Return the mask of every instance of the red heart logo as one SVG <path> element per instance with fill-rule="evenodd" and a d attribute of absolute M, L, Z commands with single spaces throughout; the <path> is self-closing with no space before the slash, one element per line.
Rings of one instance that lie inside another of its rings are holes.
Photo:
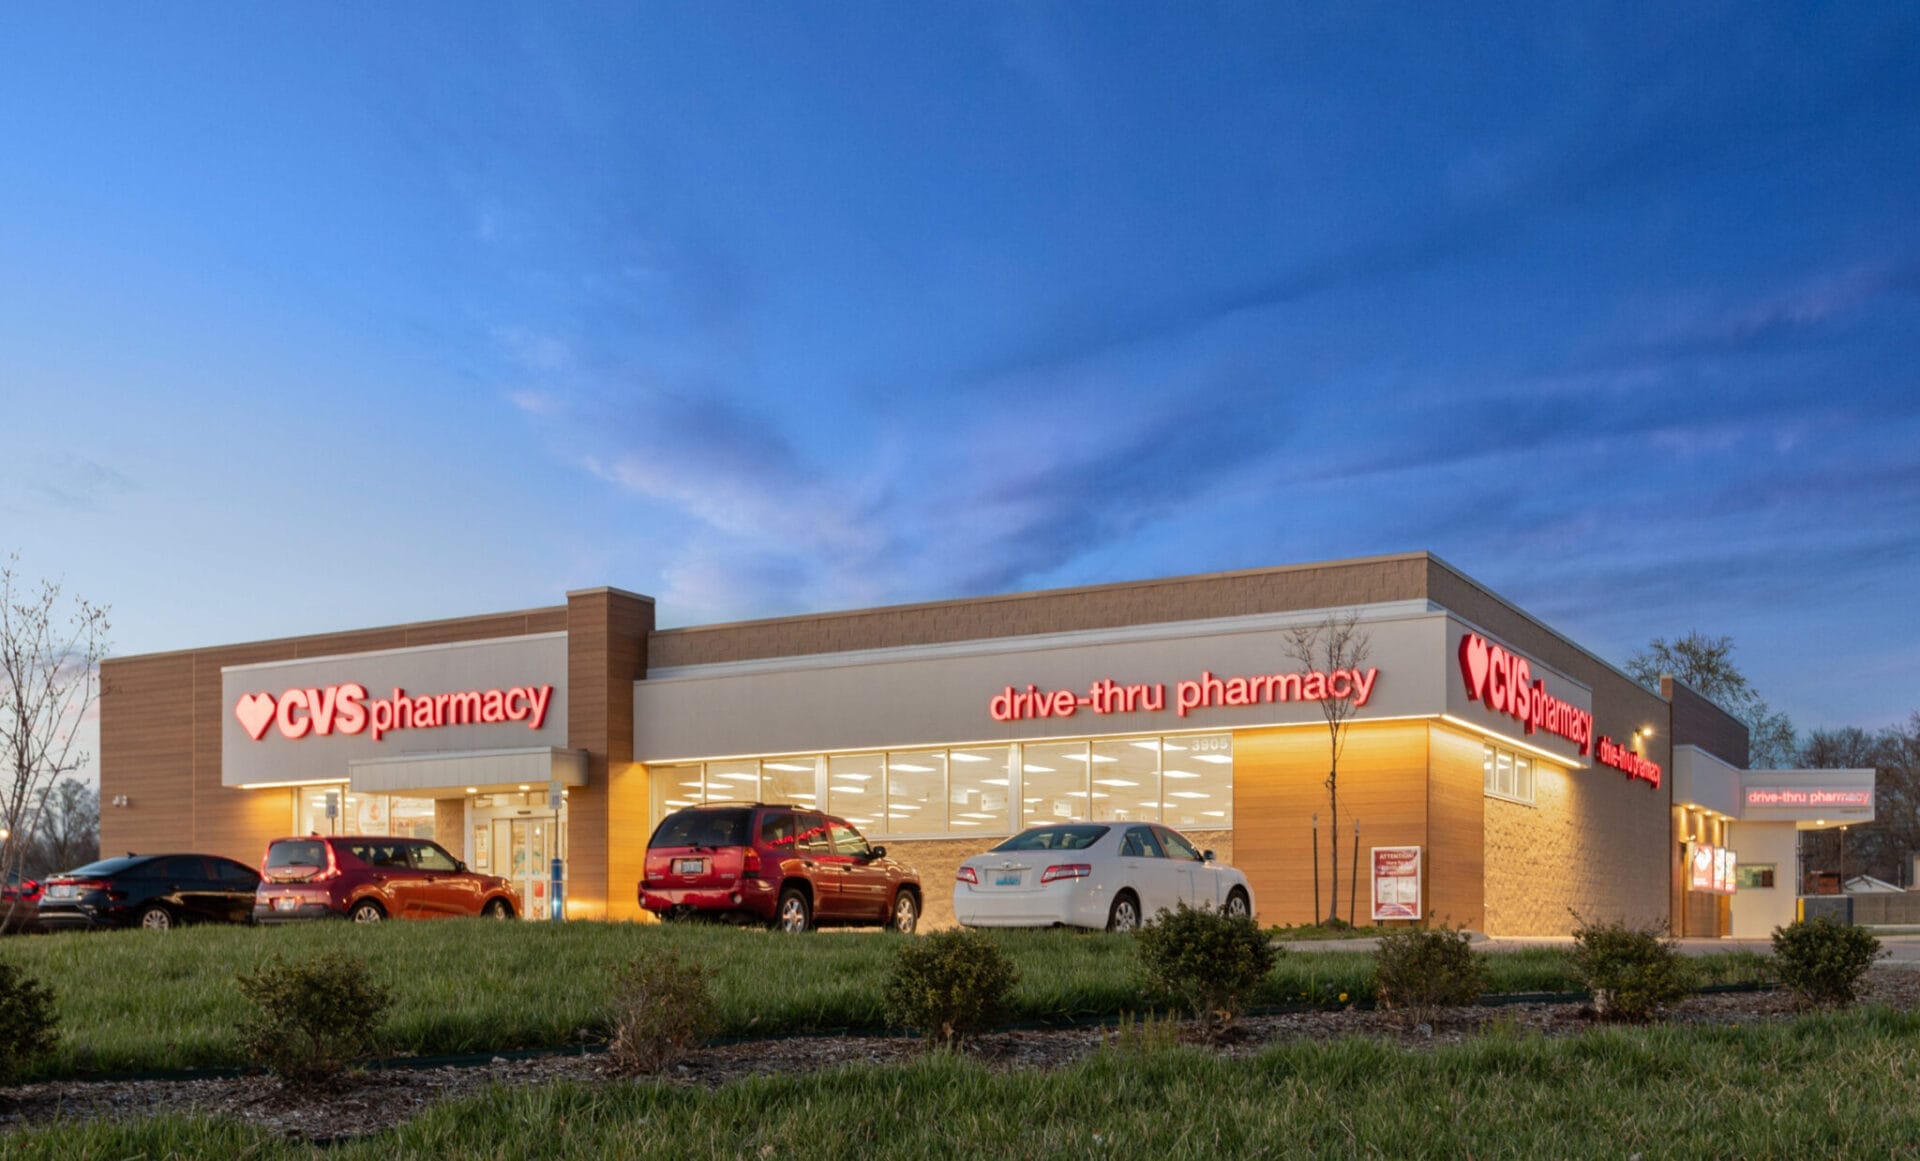
<path fill-rule="evenodd" d="M 1468 634 L 1463 638 L 1460 648 L 1460 657 L 1470 699 L 1481 700 L 1484 694 L 1488 670 L 1489 656 L 1487 642 L 1476 634 Z"/>
<path fill-rule="evenodd" d="M 234 708 L 235 716 L 253 739 L 260 740 L 274 719 L 276 711 L 275 699 L 267 693 L 257 693 L 244 696 L 238 700 Z"/>

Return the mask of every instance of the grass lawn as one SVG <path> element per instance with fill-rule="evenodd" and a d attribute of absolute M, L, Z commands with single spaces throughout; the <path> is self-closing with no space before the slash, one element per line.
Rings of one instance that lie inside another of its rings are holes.
<path fill-rule="evenodd" d="M 244 1007 L 232 979 L 277 951 L 291 960 L 339 948 L 361 955 L 397 998 L 383 1033 L 388 1055 L 434 1055 L 559 1046 L 602 1038 L 605 990 L 614 968 L 644 946 L 665 944 L 710 970 L 726 1036 L 882 1027 L 881 990 L 900 936 L 863 932 L 793 936 L 719 927 L 589 923 L 547 924 L 463 920 L 370 926 L 328 923 L 273 928 L 199 927 L 168 932 L 71 933 L 0 940 L 0 956 L 54 987 L 61 1026 L 59 1052 L 26 1078 L 169 1070 L 241 1064 L 232 1030 Z M 1015 1019 L 1037 1022 L 1093 1019 L 1142 1010 L 1131 937 L 1056 931 L 1020 931 L 995 934 L 1021 970 Z M 1266 1006 L 1368 998 L 1373 956 L 1363 950 L 1286 954 L 1254 1002 Z M 1563 951 L 1549 948 L 1494 954 L 1488 963 L 1491 992 L 1576 991 Z M 1702 983 L 1753 981 L 1764 976 L 1764 959 L 1745 952 L 1701 958 Z"/>
<path fill-rule="evenodd" d="M 739 1157 L 763 1159 L 833 1157 L 1212 1157 L 1819 1158 L 1911 1156 L 1920 1140 L 1920 1016 L 1873 1010 L 1761 1026 L 1612 1029 L 1562 1040 L 1499 1034 L 1419 1053 L 1365 1039 L 1277 1046 L 1249 1059 L 1231 1060 L 1189 1049 L 1120 1045 L 1060 1071 L 995 1071 L 968 1059 L 936 1054 L 907 1065 L 745 1081 L 712 1090 L 643 1082 L 508 1089 L 431 1110 L 402 1128 L 329 1148 L 327 1157 Z M 9 1157 L 67 1159 L 201 1156 L 318 1157 L 321 1151 L 226 1122 L 169 1117 L 128 1125 L 79 1125 L 24 1132 L 4 1142 Z"/>

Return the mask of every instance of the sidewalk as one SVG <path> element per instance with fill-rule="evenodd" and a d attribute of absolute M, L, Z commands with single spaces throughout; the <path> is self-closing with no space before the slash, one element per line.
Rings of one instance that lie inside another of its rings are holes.
<path fill-rule="evenodd" d="M 1920 968 L 1920 932 L 1902 928 L 1890 933 L 1876 933 L 1888 954 L 1880 961 L 1882 965 Z M 1736 950 L 1745 950 L 1764 955 L 1771 953 L 1771 941 L 1767 939 L 1722 939 L 1686 938 L 1675 941 L 1679 950 L 1686 955 L 1703 955 Z M 1570 947 L 1574 942 L 1571 937 L 1489 937 L 1473 931 L 1469 936 L 1476 949 L 1491 952 L 1511 951 L 1539 947 Z M 1292 952 L 1335 951 L 1370 952 L 1376 949 L 1377 939 L 1357 938 L 1348 940 L 1284 941 L 1277 945 Z"/>

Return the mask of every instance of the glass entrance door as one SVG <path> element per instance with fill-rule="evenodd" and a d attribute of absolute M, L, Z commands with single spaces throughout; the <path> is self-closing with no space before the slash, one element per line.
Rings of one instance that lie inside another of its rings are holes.
<path fill-rule="evenodd" d="M 556 817 L 550 815 L 495 820 L 493 824 L 493 844 L 498 866 L 495 873 L 507 878 L 521 901 L 522 918 L 530 920 L 551 918 L 551 858 L 563 856 L 561 825 Z"/>

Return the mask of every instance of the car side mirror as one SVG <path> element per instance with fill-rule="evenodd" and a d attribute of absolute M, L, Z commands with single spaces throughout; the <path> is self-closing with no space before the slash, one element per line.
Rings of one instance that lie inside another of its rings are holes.
<path fill-rule="evenodd" d="M 455 860 L 455 868 L 457 873 L 467 873 L 469 869 L 466 863 L 460 860 Z"/>
<path fill-rule="evenodd" d="M 883 846 L 875 846 L 870 849 L 868 856 L 869 860 L 876 860 L 885 857 L 887 849 Z"/>
<path fill-rule="evenodd" d="M 1211 863 L 1215 860 L 1215 852 L 1210 849 L 1202 851 L 1202 857 L 1203 861 Z"/>

